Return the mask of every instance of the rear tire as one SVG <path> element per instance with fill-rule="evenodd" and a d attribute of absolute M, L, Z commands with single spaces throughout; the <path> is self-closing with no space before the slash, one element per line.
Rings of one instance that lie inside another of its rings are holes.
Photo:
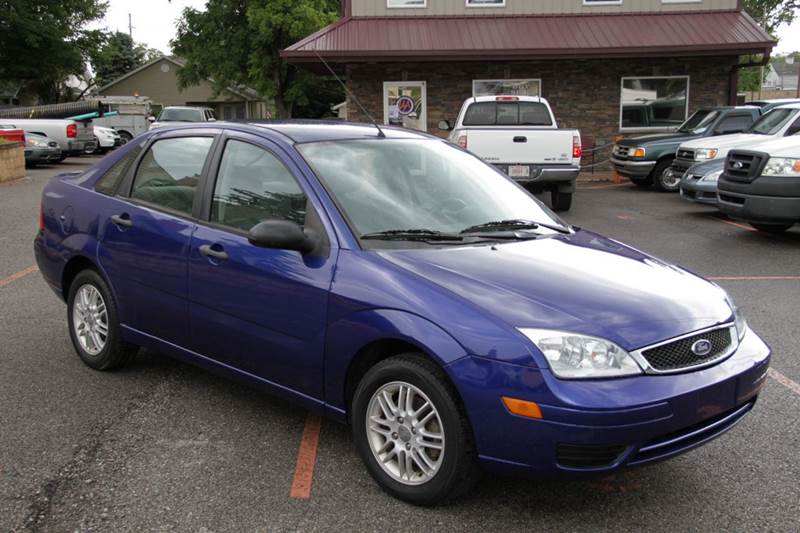
<path fill-rule="evenodd" d="M 571 208 L 573 196 L 573 193 L 569 193 L 561 192 L 556 189 L 551 191 L 551 201 L 552 207 L 554 211 L 559 212 L 567 211 Z"/>
<path fill-rule="evenodd" d="M 67 313 L 70 336 L 77 354 L 86 365 L 97 370 L 111 370 L 121 368 L 131 360 L 138 351 L 138 347 L 126 342 L 121 339 L 117 310 L 108 286 L 101 276 L 94 270 L 84 270 L 75 277 L 70 286 L 67 301 Z"/>
<path fill-rule="evenodd" d="M 125 131 L 120 131 L 118 132 L 120 136 L 124 141 L 125 144 L 133 139 L 133 137 L 129 132 Z"/>
<path fill-rule="evenodd" d="M 791 228 L 795 224 L 776 224 L 754 223 L 751 222 L 750 225 L 759 231 L 772 234 L 780 234 L 785 232 Z"/>
<path fill-rule="evenodd" d="M 678 176 L 676 180 L 674 173 L 671 168 L 673 161 L 672 157 L 658 163 L 654 169 L 652 175 L 652 180 L 653 188 L 660 192 L 678 192 L 680 185 L 680 176 Z"/>
<path fill-rule="evenodd" d="M 384 491 L 397 498 L 415 505 L 432 506 L 455 498 L 467 492 L 477 480 L 480 474 L 473 443 L 471 427 L 461 406 L 459 397 L 440 368 L 419 354 L 403 354 L 379 362 L 364 375 L 355 392 L 351 406 L 352 429 L 356 448 L 369 473 Z M 410 393 L 411 405 L 407 406 L 402 398 L 408 398 Z M 441 444 L 438 450 L 426 444 Z M 407 396 L 402 396 L 404 386 Z"/>

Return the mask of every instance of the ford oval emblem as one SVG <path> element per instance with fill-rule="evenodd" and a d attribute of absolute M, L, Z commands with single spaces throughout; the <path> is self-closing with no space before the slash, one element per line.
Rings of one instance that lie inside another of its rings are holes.
<path fill-rule="evenodd" d="M 744 165 L 743 164 L 743 163 L 739 161 L 735 161 L 732 166 L 737 169 L 742 169 Z"/>
<path fill-rule="evenodd" d="M 691 346 L 691 350 L 696 356 L 701 357 L 707 356 L 712 350 L 712 343 L 706 339 L 702 339 L 697 341 Z"/>

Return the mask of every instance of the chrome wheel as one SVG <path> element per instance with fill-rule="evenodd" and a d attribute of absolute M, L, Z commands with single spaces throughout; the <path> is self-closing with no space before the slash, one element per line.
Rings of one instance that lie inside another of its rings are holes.
<path fill-rule="evenodd" d="M 83 350 L 90 355 L 98 355 L 105 347 L 108 337 L 108 314 L 106 305 L 101 294 L 97 288 L 89 283 L 80 287 L 75 295 L 73 303 L 73 327 L 77 338 Z"/>
<path fill-rule="evenodd" d="M 380 466 L 391 478 L 405 485 L 421 485 L 431 480 L 439 471 L 445 451 L 444 431 L 440 416 L 435 406 L 420 389 L 408 383 L 396 381 L 384 385 L 376 390 L 369 402 L 366 414 L 366 425 L 367 439 L 373 455 Z"/>
<path fill-rule="evenodd" d="M 668 167 L 662 172 L 660 180 L 663 187 L 668 190 L 676 190 L 679 186 L 681 180 L 681 176 L 677 173 L 673 171 L 672 167 Z"/>

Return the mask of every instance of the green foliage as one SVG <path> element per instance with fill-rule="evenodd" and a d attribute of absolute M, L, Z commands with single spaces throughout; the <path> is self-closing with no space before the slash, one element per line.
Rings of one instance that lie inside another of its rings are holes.
<path fill-rule="evenodd" d="M 229 87 L 246 86 L 256 90 L 263 98 L 274 100 L 278 117 L 289 118 L 297 105 L 306 113 L 316 114 L 344 98 L 338 89 L 333 89 L 330 81 L 288 64 L 280 56 L 280 51 L 335 20 L 339 10 L 339 0 L 208 0 L 204 12 L 186 8 L 179 23 L 176 39 L 171 42 L 174 53 L 186 61 L 186 65 L 178 73 L 180 83 L 184 86 L 194 85 L 205 79 L 214 80 L 215 91 L 219 93 Z M 321 95 L 326 95 L 334 101 L 321 102 Z M 312 107 L 310 95 L 318 105 Z"/>
<path fill-rule="evenodd" d="M 745 0 L 744 4 L 745 10 L 771 34 L 774 35 L 777 29 L 784 24 L 791 24 L 797 16 L 800 9 L 800 0 Z"/>
<path fill-rule="evenodd" d="M 764 79 L 761 75 L 762 71 L 761 67 L 751 67 L 739 70 L 738 89 L 739 92 L 757 92 L 760 88 L 764 80 Z M 763 70 L 766 74 L 766 69 Z"/>
<path fill-rule="evenodd" d="M 82 75 L 90 51 L 96 48 L 102 40 L 101 32 L 86 29 L 87 24 L 102 18 L 107 4 L 101 0 L 3 0 L 0 10 L 0 80 L 19 80 L 27 83 L 28 87 L 45 101 L 56 102 L 65 97 L 62 90 L 63 80 L 70 75 Z"/>
<path fill-rule="evenodd" d="M 149 49 L 143 45 L 135 43 L 127 33 L 119 32 L 110 32 L 104 36 L 103 43 L 89 54 L 91 64 L 95 74 L 95 82 L 97 86 L 101 87 L 160 55 L 158 50 Z"/>

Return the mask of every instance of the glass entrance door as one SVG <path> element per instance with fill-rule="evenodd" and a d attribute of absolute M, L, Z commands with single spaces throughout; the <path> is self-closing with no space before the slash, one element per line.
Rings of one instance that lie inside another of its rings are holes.
<path fill-rule="evenodd" d="M 427 131 L 426 112 L 426 82 L 405 82 L 384 82 L 384 124 L 420 130 Z"/>

